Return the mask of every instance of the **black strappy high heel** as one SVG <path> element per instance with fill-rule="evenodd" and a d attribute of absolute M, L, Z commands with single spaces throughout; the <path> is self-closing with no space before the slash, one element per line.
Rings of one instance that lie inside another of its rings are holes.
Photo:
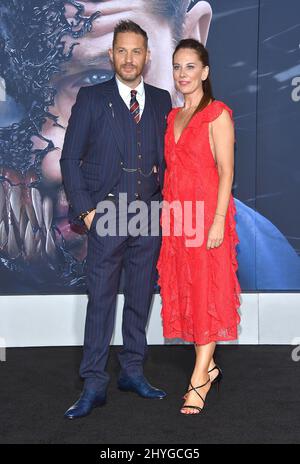
<path fill-rule="evenodd" d="M 211 385 L 215 385 L 217 386 L 217 390 L 219 393 L 220 385 L 221 381 L 223 377 L 223 374 L 221 368 L 216 364 L 212 369 L 208 370 L 208 374 L 209 373 L 216 369 L 218 370 L 218 374 L 212 382 L 211 380 Z M 186 392 L 182 399 L 186 399 L 186 398 L 187 393 Z M 189 385 L 191 385 L 190 383 Z"/>
<path fill-rule="evenodd" d="M 205 401 L 202 397 L 198 392 L 197 389 L 199 389 L 205 386 L 210 382 L 210 377 L 204 384 L 197 387 L 193 387 L 192 384 L 190 384 L 192 388 L 187 391 L 185 395 L 185 396 L 191 391 L 195 391 L 195 392 L 201 399 L 203 403 L 203 407 L 202 408 L 198 406 L 188 405 L 183 405 L 181 409 L 181 410 L 187 408 L 194 409 L 198 410 L 198 413 L 192 415 L 196 415 L 200 413 L 204 407 Z M 180 411 L 181 413 L 186 415 L 190 415 L 191 414 L 187 414 L 183 413 Z"/>
<path fill-rule="evenodd" d="M 218 370 L 218 374 L 211 383 L 211 385 L 217 385 L 217 391 L 219 392 L 220 387 L 220 383 L 223 377 L 223 374 L 221 368 L 216 364 L 213 368 L 208 371 L 208 373 L 209 373 L 216 369 Z"/>

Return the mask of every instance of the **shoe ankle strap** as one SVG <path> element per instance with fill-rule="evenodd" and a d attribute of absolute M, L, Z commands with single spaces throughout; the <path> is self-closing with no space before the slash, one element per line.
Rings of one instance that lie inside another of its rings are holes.
<path fill-rule="evenodd" d="M 208 370 L 208 374 L 209 373 L 216 369 L 219 370 L 221 369 L 216 365 L 212 368 L 213 369 Z"/>

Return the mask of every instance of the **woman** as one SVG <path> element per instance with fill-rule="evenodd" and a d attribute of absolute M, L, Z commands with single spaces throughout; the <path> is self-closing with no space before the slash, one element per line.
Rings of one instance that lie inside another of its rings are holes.
<path fill-rule="evenodd" d="M 240 304 L 240 286 L 236 276 L 237 264 L 235 247 L 238 242 L 234 217 L 236 211 L 233 197 L 231 193 L 234 167 L 234 130 L 231 109 L 222 102 L 213 98 L 209 76 L 209 59 L 207 50 L 201 43 L 193 39 L 185 39 L 178 44 L 173 55 L 173 73 L 176 89 L 184 95 L 184 107 L 174 108 L 169 115 L 166 136 L 166 161 L 167 165 L 163 194 L 166 203 L 162 215 L 163 238 L 161 251 L 158 263 L 159 279 L 163 306 L 162 311 L 164 334 L 166 338 L 179 338 L 195 344 L 196 360 L 189 387 L 184 397 L 185 401 L 181 409 L 182 414 L 197 414 L 203 409 L 205 398 L 212 384 L 219 385 L 222 375 L 221 369 L 215 364 L 213 357 L 217 341 L 235 340 L 237 336 L 237 326 L 241 320 L 238 311 Z M 183 211 L 187 202 L 192 202 L 192 225 L 198 224 L 196 201 L 204 206 L 201 227 L 197 226 L 196 232 L 202 232 L 203 244 L 191 245 L 190 237 L 185 228 L 185 216 L 166 206 L 175 201 L 179 202 Z M 181 220 L 183 227 L 183 234 L 179 235 L 175 228 Z M 168 234 L 167 223 L 171 226 Z"/>

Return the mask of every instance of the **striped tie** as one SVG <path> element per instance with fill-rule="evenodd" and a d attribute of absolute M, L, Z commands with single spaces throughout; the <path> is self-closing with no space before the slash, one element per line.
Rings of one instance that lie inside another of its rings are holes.
<path fill-rule="evenodd" d="M 133 116 L 136 123 L 138 124 L 140 120 L 140 107 L 138 102 L 136 98 L 137 92 L 136 90 L 131 90 L 130 112 L 132 116 Z"/>

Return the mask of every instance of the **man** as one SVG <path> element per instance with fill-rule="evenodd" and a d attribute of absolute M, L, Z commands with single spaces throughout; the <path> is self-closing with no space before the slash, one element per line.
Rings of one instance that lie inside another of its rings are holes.
<path fill-rule="evenodd" d="M 154 200 L 160 201 L 165 167 L 164 163 L 163 142 L 167 116 L 171 108 L 171 99 L 168 92 L 144 83 L 142 73 L 149 60 L 148 37 L 145 31 L 133 21 L 121 21 L 114 30 L 113 48 L 108 51 L 115 70 L 115 77 L 107 82 L 80 89 L 76 102 L 72 109 L 60 162 L 65 190 L 70 203 L 71 216 L 83 220 L 88 230 L 87 281 L 89 296 L 86 321 L 83 359 L 80 368 L 80 374 L 84 381 L 84 389 L 80 398 L 65 414 L 66 418 L 72 419 L 88 415 L 94 407 L 103 405 L 106 400 L 106 391 L 109 378 L 106 369 L 109 346 L 113 331 L 115 309 L 121 271 L 124 264 L 125 280 L 123 318 L 123 348 L 119 354 L 121 369 L 118 385 L 121 390 L 132 391 L 145 398 L 164 398 L 167 393 L 151 386 L 143 375 L 143 364 L 147 350 L 145 330 L 155 282 L 157 262 L 161 240 L 160 236 L 120 234 L 103 236 L 97 234 L 95 209 L 98 202 L 107 199 L 115 202 L 117 210 L 119 194 L 126 194 L 128 201 L 142 200 L 150 204 Z"/>

